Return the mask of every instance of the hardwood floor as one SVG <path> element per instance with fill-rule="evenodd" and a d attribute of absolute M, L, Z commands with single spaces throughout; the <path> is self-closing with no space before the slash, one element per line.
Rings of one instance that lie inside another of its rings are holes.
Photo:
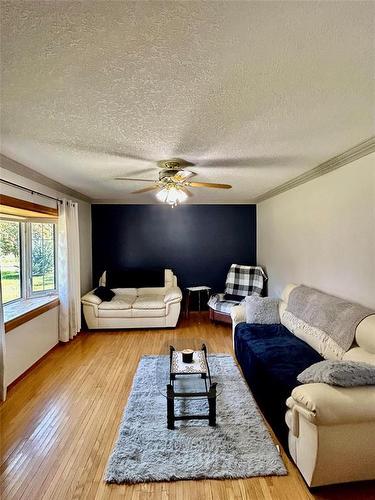
<path fill-rule="evenodd" d="M 177 330 L 146 330 L 142 331 L 82 333 L 74 341 L 56 348 L 9 391 L 7 400 L 0 408 L 1 453 L 0 486 L 1 499 L 54 499 L 127 499 L 131 500 L 152 499 L 211 500 L 224 499 L 285 500 L 314 499 L 375 499 L 375 483 L 366 483 L 324 488 L 310 492 L 296 469 L 283 452 L 283 457 L 289 472 L 288 476 L 229 480 L 186 481 L 133 485 L 106 485 L 103 481 L 103 473 L 114 442 L 138 362 L 143 354 L 160 353 L 160 344 L 179 336 L 206 338 L 213 351 L 232 353 L 231 330 L 228 325 L 211 325 L 206 314 L 192 313 L 189 320 L 182 320 Z"/>

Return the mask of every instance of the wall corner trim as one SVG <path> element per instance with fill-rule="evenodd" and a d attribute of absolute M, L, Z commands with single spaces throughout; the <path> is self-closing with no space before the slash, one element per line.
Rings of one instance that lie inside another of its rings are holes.
<path fill-rule="evenodd" d="M 259 203 L 307 182 L 330 172 L 365 156 L 375 152 L 375 136 L 362 142 L 342 153 L 322 163 L 316 167 L 280 185 L 268 191 L 252 200 L 255 203 Z"/>

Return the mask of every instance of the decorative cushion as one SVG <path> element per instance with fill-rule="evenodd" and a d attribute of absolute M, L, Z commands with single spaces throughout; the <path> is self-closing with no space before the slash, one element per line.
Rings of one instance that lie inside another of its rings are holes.
<path fill-rule="evenodd" d="M 103 286 L 99 286 L 93 293 L 103 301 L 111 301 L 115 294 L 110 288 Z"/>
<path fill-rule="evenodd" d="M 133 303 L 137 297 L 136 296 L 128 295 L 123 294 L 119 295 L 116 294 L 114 298 L 109 302 L 103 302 L 98 306 L 99 310 L 126 310 L 131 308 Z"/>
<path fill-rule="evenodd" d="M 280 300 L 267 297 L 249 296 L 245 298 L 246 323 L 253 324 L 280 324 L 279 310 L 278 305 Z"/>
<path fill-rule="evenodd" d="M 330 385 L 345 387 L 353 387 L 365 385 L 375 385 L 375 366 L 363 362 L 345 361 L 335 361 L 325 360 L 312 365 L 298 375 L 297 380 L 302 383 L 326 383 Z"/>

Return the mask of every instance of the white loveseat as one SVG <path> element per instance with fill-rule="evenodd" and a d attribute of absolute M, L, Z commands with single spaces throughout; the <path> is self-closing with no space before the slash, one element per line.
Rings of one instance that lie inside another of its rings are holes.
<path fill-rule="evenodd" d="M 91 291 L 82 297 L 83 313 L 89 329 L 135 328 L 152 328 L 175 327 L 179 318 L 182 296 L 181 290 L 177 285 L 177 279 L 171 270 L 165 269 L 165 286 L 149 288 L 113 288 L 115 295 L 110 302 L 103 301 Z M 105 286 L 106 282 L 106 273 L 104 272 L 98 285 Z"/>
<path fill-rule="evenodd" d="M 297 386 L 286 401 L 286 411 L 285 420 L 289 430 L 288 444 L 290 454 L 309 486 L 318 486 L 337 483 L 375 479 L 375 386 L 349 387 L 345 388 L 319 383 L 311 383 Z M 375 365 L 375 315 L 371 315 L 361 321 L 356 329 L 354 345 L 345 353 L 343 360 L 361 361 Z M 279 304 L 281 323 L 292 333 L 306 342 L 306 328 L 302 325 L 296 326 L 287 321 L 286 310 L 290 293 L 296 285 L 290 284 L 285 289 Z M 243 304 L 232 308 L 233 336 L 237 324 L 247 321 Z M 309 340 L 310 346 L 323 355 L 324 345 L 312 345 L 310 336 Z"/>

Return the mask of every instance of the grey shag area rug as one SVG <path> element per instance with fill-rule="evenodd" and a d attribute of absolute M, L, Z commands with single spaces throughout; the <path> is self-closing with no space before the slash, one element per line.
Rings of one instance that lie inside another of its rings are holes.
<path fill-rule="evenodd" d="M 166 398 L 158 391 L 156 372 L 160 357 L 154 356 L 146 356 L 141 359 L 134 379 L 132 388 L 121 424 L 118 439 L 108 463 L 105 480 L 110 483 L 135 483 L 155 481 L 167 481 L 210 478 L 217 479 L 277 475 L 287 475 L 286 469 L 255 402 L 238 368 L 230 355 L 210 355 L 209 360 L 211 372 L 220 371 L 223 384 L 221 393 L 217 398 L 217 427 L 210 427 L 207 420 L 177 421 L 175 430 L 168 430 L 166 424 Z M 207 413 L 207 400 L 201 400 L 181 400 L 176 403 L 176 413 Z"/>

